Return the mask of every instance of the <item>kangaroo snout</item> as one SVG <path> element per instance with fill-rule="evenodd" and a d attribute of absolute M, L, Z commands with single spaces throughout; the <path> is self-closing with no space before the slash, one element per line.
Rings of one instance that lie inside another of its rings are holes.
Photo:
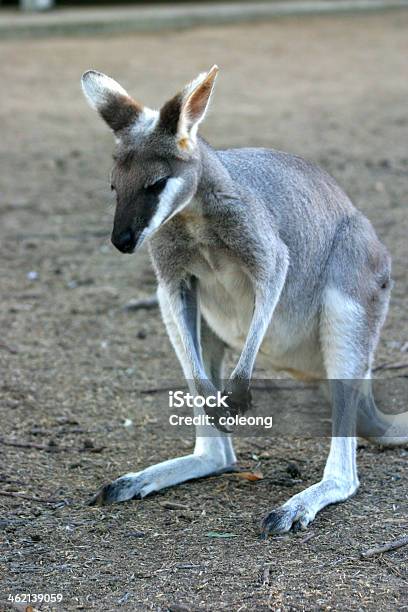
<path fill-rule="evenodd" d="M 129 254 L 134 252 L 137 241 L 136 233 L 131 229 L 127 229 L 127 230 L 119 232 L 112 231 L 111 242 L 120 252 Z"/>

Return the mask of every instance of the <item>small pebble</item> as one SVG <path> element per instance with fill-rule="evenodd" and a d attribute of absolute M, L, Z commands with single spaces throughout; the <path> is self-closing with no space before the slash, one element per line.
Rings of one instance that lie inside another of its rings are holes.
<path fill-rule="evenodd" d="M 286 472 L 293 478 L 299 478 L 301 477 L 301 473 L 298 465 L 294 463 L 289 463 L 286 469 Z"/>
<path fill-rule="evenodd" d="M 145 537 L 145 533 L 141 531 L 131 531 L 124 534 L 128 537 L 141 538 Z"/>

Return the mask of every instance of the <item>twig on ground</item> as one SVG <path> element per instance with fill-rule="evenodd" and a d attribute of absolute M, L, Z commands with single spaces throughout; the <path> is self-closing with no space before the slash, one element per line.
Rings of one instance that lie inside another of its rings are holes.
<path fill-rule="evenodd" d="M 172 390 L 172 388 L 167 386 L 167 387 L 156 387 L 139 390 L 140 394 L 155 394 L 168 392 Z M 177 390 L 185 390 L 188 388 L 183 386 L 181 387 L 177 387 Z"/>
<path fill-rule="evenodd" d="M 0 496 L 10 497 L 23 500 L 36 502 L 40 503 L 53 504 L 59 503 L 58 500 L 46 499 L 34 497 L 29 496 L 15 492 L 4 491 L 0 491 Z"/>
<path fill-rule="evenodd" d="M 122 309 L 126 311 L 149 310 L 154 309 L 158 307 L 158 299 L 156 295 L 154 295 L 147 298 L 130 300 Z"/>
<path fill-rule="evenodd" d="M 64 446 L 59 446 L 55 443 L 51 443 L 47 444 L 47 445 L 29 442 L 20 442 L 12 440 L 6 440 L 0 437 L 0 444 L 7 446 L 19 448 L 30 449 L 30 448 L 43 451 L 50 452 L 85 452 L 98 453 L 102 452 L 105 448 L 105 446 L 96 447 L 90 442 L 85 441 L 83 448 Z"/>
<path fill-rule="evenodd" d="M 3 348 L 13 354 L 17 354 L 19 351 L 16 347 L 10 345 L 1 340 L 0 341 L 0 348 Z"/>
<path fill-rule="evenodd" d="M 262 574 L 262 585 L 265 586 L 269 586 L 270 582 L 270 567 L 271 565 L 272 564 L 268 563 L 264 566 Z"/>
<path fill-rule="evenodd" d="M 13 484 L 23 485 L 26 486 L 26 483 L 23 482 L 19 480 L 11 479 L 6 476 L 2 475 L 0 475 L 0 483 Z"/>
<path fill-rule="evenodd" d="M 316 536 L 316 533 L 310 532 L 312 533 L 307 534 L 304 538 L 300 540 L 299 544 L 303 544 L 306 543 Z"/>
<path fill-rule="evenodd" d="M 36 443 L 24 442 L 19 442 L 11 440 L 6 440 L 0 437 L 0 444 L 3 444 L 4 446 L 8 446 L 20 448 L 32 448 L 36 449 L 41 450 L 53 451 L 61 447 L 50 445 L 45 445 Z"/>
<path fill-rule="evenodd" d="M 187 505 L 176 502 L 167 501 L 163 501 L 158 504 L 164 508 L 174 510 L 190 510 L 190 509 Z"/>
<path fill-rule="evenodd" d="M 373 371 L 385 370 L 400 369 L 408 368 L 408 362 L 404 362 L 403 361 L 399 362 L 387 362 L 379 365 L 373 368 Z"/>
<path fill-rule="evenodd" d="M 395 550 L 404 546 L 408 545 L 408 535 L 387 543 L 383 545 L 375 547 L 366 551 L 361 553 L 361 557 L 365 559 L 386 552 L 390 551 Z"/>

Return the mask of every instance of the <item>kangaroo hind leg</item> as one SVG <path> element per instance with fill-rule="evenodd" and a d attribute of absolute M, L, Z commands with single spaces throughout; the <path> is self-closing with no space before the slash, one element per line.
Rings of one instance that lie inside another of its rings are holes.
<path fill-rule="evenodd" d="M 321 481 L 295 495 L 280 507 L 267 514 L 261 524 L 262 531 L 265 535 L 306 528 L 320 510 L 328 505 L 343 501 L 355 493 L 359 485 L 356 463 L 356 419 L 360 384 L 366 373 L 370 359 L 370 355 L 366 348 L 365 335 L 367 330 L 365 312 L 361 305 L 336 289 L 331 289 L 325 292 L 322 308 L 320 332 L 323 357 L 328 381 L 332 405 L 332 436 L 329 453 Z"/>

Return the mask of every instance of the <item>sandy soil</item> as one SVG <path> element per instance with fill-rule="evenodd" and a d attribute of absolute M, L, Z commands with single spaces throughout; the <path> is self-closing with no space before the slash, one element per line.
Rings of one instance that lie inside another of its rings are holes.
<path fill-rule="evenodd" d="M 84 503 L 100 484 L 123 473 L 189 451 L 193 440 L 158 426 L 153 415 L 165 410 L 165 396 L 149 391 L 180 374 L 157 311 L 130 313 L 122 309 L 129 299 L 153 293 L 155 282 L 146 252 L 137 257 L 123 257 L 108 244 L 112 217 L 108 180 L 112 138 L 85 103 L 79 88 L 80 73 L 91 66 L 116 76 L 140 100 L 156 107 L 199 71 L 217 62 L 222 68 L 213 107 L 202 133 L 216 146 L 262 145 L 293 151 L 318 162 L 334 175 L 372 222 L 393 254 L 395 285 L 391 308 L 378 351 L 377 364 L 407 361 L 407 256 L 408 82 L 406 74 L 408 12 L 336 18 L 289 19 L 258 25 L 110 38 L 0 42 L 1 122 L 0 161 L 1 241 L 1 320 L 0 356 L 1 372 L 0 517 L 2 556 L 0 601 L 15 593 L 63 593 L 64 601 L 60 606 L 38 606 L 43 609 L 166 610 L 407 610 L 407 547 L 363 562 L 359 552 L 407 531 L 406 448 L 385 451 L 363 443 L 359 449 L 360 491 L 351 501 L 323 511 L 306 533 L 259 540 L 258 523 L 262 514 L 320 478 L 328 446 L 327 439 L 238 439 L 239 464 L 263 471 L 264 479 L 252 483 L 230 475 L 189 483 L 144 500 L 103 508 L 90 508 Z M 378 376 L 393 377 L 396 391 L 408 369 L 378 371 Z M 293 479 L 287 470 L 289 461 L 297 465 L 301 476 Z M 231 533 L 230 539 L 209 537 L 208 532 Z M 3 444 L 11 441 L 23 443 L 23 448 Z M 182 505 L 166 509 L 166 501 Z"/>

